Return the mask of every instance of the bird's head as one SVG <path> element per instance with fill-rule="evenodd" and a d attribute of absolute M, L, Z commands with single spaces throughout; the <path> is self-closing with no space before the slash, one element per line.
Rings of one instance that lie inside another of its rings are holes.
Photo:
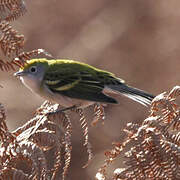
<path fill-rule="evenodd" d="M 24 66 L 20 68 L 18 72 L 14 73 L 14 76 L 19 77 L 20 77 L 20 79 L 26 86 L 32 90 L 37 87 L 40 86 L 42 81 L 44 77 L 44 75 L 48 67 L 48 63 L 46 59 L 34 59 L 27 61 Z"/>
<path fill-rule="evenodd" d="M 19 77 L 24 77 L 35 78 L 40 80 L 41 78 L 41 81 L 43 77 L 45 72 L 48 67 L 48 63 L 46 59 L 34 59 L 27 61 L 24 66 L 20 68 L 18 72 L 14 73 L 14 76 Z"/>

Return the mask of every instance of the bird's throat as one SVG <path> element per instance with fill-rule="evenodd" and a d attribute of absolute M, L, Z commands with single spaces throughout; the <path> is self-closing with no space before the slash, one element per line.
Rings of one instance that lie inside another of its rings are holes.
<path fill-rule="evenodd" d="M 33 92 L 38 93 L 39 93 L 40 89 L 40 82 L 36 79 L 32 77 L 25 76 L 21 76 L 23 77 L 20 77 L 20 79 L 25 86 Z"/>

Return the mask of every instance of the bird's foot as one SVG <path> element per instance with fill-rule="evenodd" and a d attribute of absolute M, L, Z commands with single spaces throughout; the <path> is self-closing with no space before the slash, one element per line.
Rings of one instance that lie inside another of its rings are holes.
<path fill-rule="evenodd" d="M 49 112 L 48 115 L 56 114 L 57 113 L 61 113 L 66 111 L 75 109 L 76 107 L 76 105 L 75 105 L 61 109 L 55 110 L 57 111 Z"/>

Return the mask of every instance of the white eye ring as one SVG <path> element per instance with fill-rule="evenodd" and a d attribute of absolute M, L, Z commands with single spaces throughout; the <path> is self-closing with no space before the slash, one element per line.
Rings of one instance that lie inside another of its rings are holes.
<path fill-rule="evenodd" d="M 37 67 L 35 66 L 33 66 L 29 68 L 29 71 L 32 73 L 36 73 L 37 71 Z"/>

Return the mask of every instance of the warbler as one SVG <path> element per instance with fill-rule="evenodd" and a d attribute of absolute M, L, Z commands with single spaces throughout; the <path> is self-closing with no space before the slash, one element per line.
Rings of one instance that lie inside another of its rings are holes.
<path fill-rule="evenodd" d="M 125 81 L 117 77 L 112 73 L 107 71 L 96 68 L 87 64 L 72 60 L 60 59 L 54 59 L 50 60 L 44 59 L 33 59 L 26 62 L 24 66 L 17 72 L 14 75 L 19 77 L 24 85 L 32 91 L 36 93 L 42 97 L 53 102 L 55 102 L 66 108 L 75 106 L 79 108 L 84 108 L 89 106 L 97 102 L 106 104 L 107 103 L 117 104 L 118 102 L 114 97 L 113 99 L 113 94 L 120 94 L 125 96 L 146 106 L 150 104 L 154 96 L 139 89 L 128 86 Z"/>

